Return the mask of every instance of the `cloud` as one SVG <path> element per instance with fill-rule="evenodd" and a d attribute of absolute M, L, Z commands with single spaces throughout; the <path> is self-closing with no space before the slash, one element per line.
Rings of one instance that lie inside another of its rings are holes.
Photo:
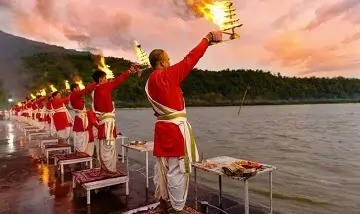
<path fill-rule="evenodd" d="M 309 23 L 305 28 L 307 30 L 312 30 L 318 27 L 322 24 L 336 18 L 341 15 L 344 15 L 352 11 L 352 8 L 356 7 L 360 5 L 360 1 L 358 0 L 343 0 L 333 4 L 329 4 L 323 7 L 318 8 L 315 12 L 316 16 L 316 18 Z M 360 13 L 359 10 L 358 13 Z"/>
<path fill-rule="evenodd" d="M 358 71 L 356 57 L 360 55 L 360 43 L 358 30 L 360 25 L 360 0 L 353 0 L 233 0 L 238 16 L 244 26 L 236 30 L 242 38 L 210 47 L 198 66 L 202 68 L 213 70 L 232 68 L 241 68 L 268 69 L 288 75 L 312 75 L 331 76 L 341 74 L 345 76 L 355 76 Z M 95 5 L 93 0 L 35 0 L 19 1 L 15 4 L 9 5 L 5 0 L 0 0 L 0 4 L 12 15 L 0 23 L 10 22 L 13 26 L 12 33 L 28 38 L 69 48 L 95 50 L 102 50 L 104 54 L 123 57 L 136 60 L 132 47 L 132 43 L 135 38 L 148 53 L 155 48 L 162 48 L 169 51 L 173 63 L 183 58 L 185 54 L 193 48 L 208 31 L 216 29 L 215 25 L 195 14 L 191 7 L 183 1 L 163 0 L 108 0 L 96 1 Z"/>

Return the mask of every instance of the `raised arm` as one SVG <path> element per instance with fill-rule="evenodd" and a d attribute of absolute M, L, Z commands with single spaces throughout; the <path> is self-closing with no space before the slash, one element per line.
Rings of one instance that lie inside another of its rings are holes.
<path fill-rule="evenodd" d="M 93 83 L 89 84 L 83 89 L 79 91 L 78 92 L 79 95 L 84 95 L 89 93 L 94 90 L 94 89 L 96 86 L 96 82 L 91 82 Z"/>
<path fill-rule="evenodd" d="M 70 95 L 67 96 L 62 98 L 61 101 L 63 104 L 67 105 L 68 104 L 70 99 Z"/>
<path fill-rule="evenodd" d="M 187 54 L 183 60 L 174 65 L 169 67 L 167 72 L 166 73 L 169 77 L 170 81 L 177 85 L 180 85 L 183 80 L 188 76 L 200 59 L 204 54 L 209 44 L 207 40 L 206 39 L 202 39 L 202 41 L 192 50 Z"/>
<path fill-rule="evenodd" d="M 183 60 L 167 69 L 170 71 L 165 73 L 167 74 L 165 75 L 169 75 L 169 80 L 175 84 L 180 85 L 183 80 L 188 76 L 200 59 L 204 54 L 208 47 L 211 42 L 218 42 L 222 41 L 222 32 L 220 31 L 214 31 L 209 33 L 208 33 L 206 37 L 202 39 L 200 43 L 192 50 L 188 53 L 188 54 Z"/>
<path fill-rule="evenodd" d="M 112 91 L 118 86 L 126 80 L 130 74 L 130 71 L 128 70 L 126 71 L 125 71 L 120 75 L 116 77 L 112 80 L 107 83 L 106 82 L 107 88 L 111 91 Z"/>

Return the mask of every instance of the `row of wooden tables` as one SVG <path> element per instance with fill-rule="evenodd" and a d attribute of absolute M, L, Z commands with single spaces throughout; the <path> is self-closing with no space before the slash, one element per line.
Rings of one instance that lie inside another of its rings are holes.
<path fill-rule="evenodd" d="M 82 162 L 89 162 L 90 169 L 73 172 L 73 186 L 75 189 L 76 184 L 80 184 L 87 192 L 87 203 L 90 204 L 90 192 L 91 190 L 123 183 L 126 183 L 126 195 L 130 194 L 128 185 L 130 181 L 129 152 L 132 151 L 144 153 L 145 159 L 145 175 L 141 173 L 146 179 L 146 189 L 149 189 L 149 152 L 153 152 L 154 142 L 146 142 L 146 144 L 141 146 L 135 145 L 131 145 L 130 143 L 126 143 L 127 137 L 123 136 L 119 136 L 117 140 L 121 140 L 121 150 L 122 164 L 126 158 L 126 176 L 119 171 L 119 176 L 114 178 L 106 179 L 97 178 L 91 179 L 91 173 L 97 173 L 100 169 L 92 169 L 92 157 L 85 158 L 78 160 L 63 160 L 63 162 L 59 161 L 59 156 L 55 156 L 55 165 L 60 164 L 60 173 L 64 175 L 64 165 Z M 224 177 L 239 181 L 243 183 L 244 196 L 245 214 L 249 214 L 249 195 L 248 184 L 250 177 L 242 177 L 228 176 L 223 173 L 220 166 L 211 169 L 204 166 L 203 162 L 209 162 L 218 164 L 219 166 L 241 160 L 239 159 L 226 156 L 221 156 L 208 159 L 200 163 L 193 163 L 192 165 L 194 169 L 194 175 L 196 207 L 198 203 L 198 197 L 197 193 L 198 187 L 198 179 L 197 170 L 199 170 L 213 174 L 218 176 L 219 194 L 219 203 L 217 206 L 222 210 L 222 180 Z M 273 189 L 272 180 L 272 174 L 276 167 L 266 164 L 262 164 L 265 168 L 262 170 L 257 172 L 256 175 L 264 174 L 268 174 L 269 190 L 269 210 L 270 214 L 273 214 L 272 187 Z M 46 158 L 48 164 L 49 152 L 61 150 L 59 149 L 46 149 L 45 143 L 50 143 L 51 140 L 41 140 L 39 146 L 46 150 Z M 31 140 L 33 136 L 28 130 L 32 130 L 31 126 L 22 127 L 25 134 Z M 70 153 L 71 150 L 63 148 Z"/>

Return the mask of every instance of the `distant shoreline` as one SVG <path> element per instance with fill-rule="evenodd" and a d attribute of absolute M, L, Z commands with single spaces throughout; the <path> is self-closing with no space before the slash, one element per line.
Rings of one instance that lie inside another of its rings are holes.
<path fill-rule="evenodd" d="M 283 100 L 275 101 L 277 100 L 271 101 L 245 101 L 242 106 L 256 106 L 277 105 L 295 105 L 318 104 L 339 104 L 356 103 L 360 103 L 360 98 L 359 100 L 355 99 L 343 99 L 329 100 L 323 99 L 325 100 L 295 100 L 287 101 Z M 186 104 L 187 107 L 217 107 L 236 106 L 240 106 L 240 102 L 230 102 L 232 101 L 216 102 L 212 103 L 203 101 L 194 101 L 190 99 Z M 152 107 L 147 103 L 145 102 L 137 103 L 129 103 L 123 102 L 125 103 L 117 104 L 115 108 L 135 109 L 147 109 Z"/>

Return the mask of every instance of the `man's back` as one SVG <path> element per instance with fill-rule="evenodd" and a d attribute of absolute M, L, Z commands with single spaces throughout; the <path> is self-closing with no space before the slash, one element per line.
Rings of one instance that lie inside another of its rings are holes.
<path fill-rule="evenodd" d="M 171 66 L 170 69 L 164 70 L 154 70 L 151 74 L 148 81 L 148 92 L 152 99 L 161 104 L 172 109 L 179 111 L 183 110 L 184 106 L 184 101 L 182 93 L 180 87 L 171 83 L 171 77 L 165 72 L 171 72 Z M 163 157 L 178 157 L 184 155 L 184 142 L 183 137 L 177 125 L 167 122 L 157 122 L 155 126 L 154 147 L 154 156 Z M 156 112 L 154 116 L 159 116 Z"/>

